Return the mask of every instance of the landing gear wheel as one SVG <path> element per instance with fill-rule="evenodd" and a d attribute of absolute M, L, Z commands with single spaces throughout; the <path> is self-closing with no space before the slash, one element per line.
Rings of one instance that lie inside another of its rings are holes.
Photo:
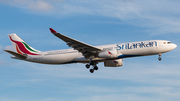
<path fill-rule="evenodd" d="M 94 73 L 94 70 L 98 70 L 97 64 L 99 63 L 96 61 L 92 61 L 92 60 L 91 58 L 89 64 L 86 64 L 86 68 L 89 69 L 90 68 L 89 72 L 90 70 L 90 73 Z M 94 66 L 92 68 L 89 67 Z"/>
<path fill-rule="evenodd" d="M 98 70 L 98 67 L 96 66 L 95 65 L 94 70 Z"/>
<path fill-rule="evenodd" d="M 160 57 L 157 59 L 160 61 L 163 59 Z"/>
<path fill-rule="evenodd" d="M 90 73 L 93 73 L 94 71 L 94 69 L 90 69 Z"/>
<path fill-rule="evenodd" d="M 90 67 L 90 65 L 88 64 L 86 64 L 86 68 L 89 69 Z"/>
<path fill-rule="evenodd" d="M 158 60 L 161 61 L 162 60 L 161 55 L 161 53 L 159 53 L 159 57 Z"/>

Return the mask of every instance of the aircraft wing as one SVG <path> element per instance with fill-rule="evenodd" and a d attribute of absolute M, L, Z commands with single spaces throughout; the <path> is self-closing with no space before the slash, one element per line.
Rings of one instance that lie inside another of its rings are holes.
<path fill-rule="evenodd" d="M 76 50 L 77 50 L 82 53 L 85 57 L 86 58 L 90 58 L 92 56 L 96 56 L 99 52 L 103 51 L 101 49 L 87 44 L 71 38 L 56 32 L 54 29 L 50 28 L 51 33 L 55 34 L 54 35 L 62 40 L 67 43 L 68 46 L 74 48 Z"/>

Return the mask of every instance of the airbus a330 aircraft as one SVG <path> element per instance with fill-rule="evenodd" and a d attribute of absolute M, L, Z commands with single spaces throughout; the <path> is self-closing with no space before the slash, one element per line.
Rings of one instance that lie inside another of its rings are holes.
<path fill-rule="evenodd" d="M 154 40 L 135 42 L 122 43 L 106 45 L 98 46 L 93 46 L 76 40 L 56 32 L 56 31 L 51 28 L 50 27 L 50 31 L 57 37 L 64 41 L 68 46 L 74 48 L 72 49 L 67 49 L 61 50 L 49 51 L 43 52 L 36 50 L 30 46 L 28 44 L 15 34 L 10 34 L 8 35 L 16 51 L 17 52 L 15 52 L 11 50 L 4 50 L 7 52 L 13 55 L 11 58 L 16 59 L 23 60 L 31 62 L 47 64 L 59 64 L 80 63 L 87 63 L 85 68 L 89 69 L 91 65 L 93 67 L 89 70 L 92 74 L 94 72 L 94 70 L 98 70 L 97 64 L 100 62 L 104 62 L 104 66 L 107 67 L 119 67 L 123 65 L 123 58 L 134 57 L 141 56 L 154 55 L 159 54 L 159 58 L 157 59 L 161 60 L 161 54 L 172 50 L 176 48 L 178 46 L 177 45 L 165 40 Z"/>

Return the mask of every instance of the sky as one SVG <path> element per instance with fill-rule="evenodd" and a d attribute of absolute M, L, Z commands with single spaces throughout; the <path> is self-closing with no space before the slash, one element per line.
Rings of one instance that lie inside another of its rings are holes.
<path fill-rule="evenodd" d="M 171 101 L 180 101 L 180 47 L 179 49 L 180 41 L 180 0 L 0 0 L 0 83 L 0 101 Z M 85 64 L 50 65 L 32 63 L 20 60 L 10 59 L 11 55 L 2 50 L 13 47 L 7 35 L 8 34 L 15 33 L 28 43 L 29 45 L 38 50 L 45 51 L 64 49 L 70 48 L 64 42 L 50 33 L 49 28 L 53 28 L 59 32 L 70 37 L 94 46 L 99 45 L 149 40 L 168 40 L 176 44 L 177 48 L 167 53 L 162 54 L 162 61 L 158 61 L 158 55 L 129 58 L 123 59 L 123 66 L 118 68 L 110 67 L 104 67 L 103 63 L 98 63 L 99 70 L 92 74 L 85 68 Z"/>

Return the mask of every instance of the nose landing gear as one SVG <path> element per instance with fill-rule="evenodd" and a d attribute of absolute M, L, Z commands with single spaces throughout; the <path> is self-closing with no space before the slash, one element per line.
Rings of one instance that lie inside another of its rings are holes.
<path fill-rule="evenodd" d="M 161 53 L 159 53 L 159 57 L 158 60 L 161 61 L 162 60 L 161 55 Z"/>

